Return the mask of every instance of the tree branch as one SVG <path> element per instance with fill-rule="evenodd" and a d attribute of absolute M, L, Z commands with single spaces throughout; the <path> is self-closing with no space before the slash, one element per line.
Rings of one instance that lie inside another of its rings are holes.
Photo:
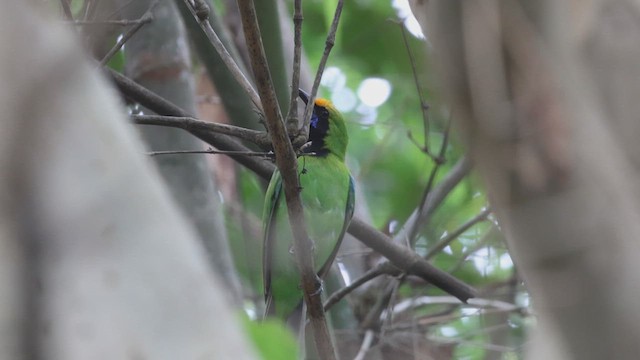
<path fill-rule="evenodd" d="M 327 299 L 324 304 L 325 311 L 327 311 L 334 305 L 344 298 L 347 295 L 370 280 L 382 275 L 391 275 L 396 276 L 402 273 L 400 269 L 388 261 L 384 261 L 372 268 L 348 285 L 336 291 L 330 296 Z"/>
<path fill-rule="evenodd" d="M 230 72 L 238 82 L 248 95 L 251 100 L 258 110 L 262 113 L 264 112 L 260 98 L 258 94 L 244 74 L 242 72 L 211 26 L 208 21 L 209 9 L 207 5 L 202 1 L 198 1 L 194 2 L 193 7 L 190 0 L 184 0 L 186 6 L 190 11 L 218 53 Z"/>
<path fill-rule="evenodd" d="M 294 27 L 294 53 L 292 75 L 290 101 L 287 119 L 287 129 L 290 134 L 295 134 L 298 128 L 298 111 L 297 102 L 300 77 L 301 55 L 301 50 L 302 46 L 301 41 L 301 27 L 303 19 L 301 3 L 301 0 L 294 0 L 294 13 L 293 17 Z"/>
<path fill-rule="evenodd" d="M 157 0 L 150 5 L 148 10 L 136 21 L 134 26 L 127 30 L 117 42 L 102 59 L 100 62 L 100 66 L 105 66 L 109 61 L 139 29 L 146 24 L 151 22 L 154 18 L 152 12 L 153 9 L 158 5 L 159 1 Z"/>
<path fill-rule="evenodd" d="M 428 195 L 427 200 L 423 205 L 422 210 L 416 208 L 402 228 L 394 238 L 394 241 L 398 243 L 409 243 L 409 230 L 414 226 L 413 223 L 424 223 L 432 214 L 442 202 L 447 195 L 452 191 L 469 172 L 471 168 L 471 163 L 467 158 L 463 157 L 454 165 L 443 180 L 438 183 Z"/>
<path fill-rule="evenodd" d="M 324 71 L 329 54 L 335 43 L 335 36 L 342 10 L 344 0 L 338 0 L 333 20 L 325 44 L 325 48 L 318 67 L 312 88 L 310 93 L 310 97 L 306 106 L 303 118 L 303 124 L 300 130 L 300 135 L 297 136 L 295 142 L 300 145 L 305 144 L 308 138 L 310 122 L 314 105 L 314 101 L 316 97 L 318 88 Z"/>
<path fill-rule="evenodd" d="M 161 115 L 184 117 L 192 117 L 192 115 L 156 94 L 152 92 L 128 78 L 111 69 L 105 69 L 121 93 L 137 102 L 141 105 Z M 214 132 L 191 129 L 189 130 L 185 129 L 195 136 L 220 150 L 235 151 L 249 151 L 249 149 L 225 135 L 219 134 Z M 229 155 L 240 163 L 253 171 L 263 178 L 269 179 L 273 173 L 274 167 L 271 163 L 254 157 L 250 157 L 239 155 Z"/>
<path fill-rule="evenodd" d="M 444 134 L 444 138 L 439 152 L 437 157 L 433 157 L 430 155 L 434 161 L 434 166 L 431 172 L 421 200 L 421 202 L 417 210 L 417 221 L 410 223 L 408 235 L 409 244 L 413 247 L 417 240 L 417 234 L 419 227 L 424 222 L 428 221 L 429 217 L 423 216 L 424 209 L 431 191 L 438 171 L 445 161 L 445 153 L 448 145 L 448 141 L 451 121 L 448 121 Z"/>
<path fill-rule="evenodd" d="M 62 6 L 63 13 L 67 21 L 73 21 L 73 15 L 70 6 L 70 0 L 60 0 L 61 8 Z"/>
<path fill-rule="evenodd" d="M 249 151 L 221 151 L 210 148 L 205 150 L 177 150 L 161 151 L 157 151 L 147 152 L 146 154 L 150 156 L 166 155 L 183 154 L 203 154 L 226 155 L 234 155 L 253 156 L 257 157 L 268 158 L 272 157 L 272 153 L 257 152 Z"/>
<path fill-rule="evenodd" d="M 401 21 L 397 23 L 399 26 L 412 70 L 413 79 L 415 84 L 420 103 L 421 112 L 423 119 L 424 142 L 424 146 L 419 146 L 423 152 L 432 157 L 429 146 L 429 136 L 430 124 L 428 111 L 430 107 L 424 99 L 423 91 L 418 78 L 417 68 L 415 60 L 408 41 L 404 22 Z"/>
<path fill-rule="evenodd" d="M 436 268 L 410 249 L 394 243 L 390 238 L 359 219 L 353 219 L 348 229 L 350 233 L 374 250 L 382 254 L 394 264 L 404 271 L 419 276 L 437 287 L 454 296 L 465 303 L 468 299 L 476 296 L 476 291 L 470 286 L 460 281 L 451 275 Z"/>
<path fill-rule="evenodd" d="M 313 244 L 307 234 L 302 203 L 300 196 L 301 188 L 298 175 L 296 154 L 286 131 L 273 85 L 263 47 L 253 2 L 252 0 L 238 0 L 238 4 L 245 37 L 258 90 L 264 111 L 269 132 L 272 138 L 277 165 L 282 177 L 290 224 L 294 237 L 293 247 L 295 260 L 301 275 L 304 300 L 307 306 L 307 312 L 314 337 L 316 348 L 320 358 L 329 360 L 337 358 L 335 352 L 325 317 L 319 290 L 321 286 L 315 270 L 313 255 Z"/>
<path fill-rule="evenodd" d="M 210 132 L 228 135 L 244 140 L 250 141 L 264 149 L 271 149 L 272 145 L 268 133 L 264 132 L 235 126 L 231 125 L 204 121 L 196 119 L 192 117 L 164 116 L 160 115 L 130 115 L 131 118 L 135 124 L 146 125 L 154 125 L 178 128 L 191 132 Z"/>
<path fill-rule="evenodd" d="M 491 212 L 491 208 L 486 207 L 477 215 L 463 224 L 457 229 L 442 239 L 430 249 L 425 257 L 425 260 L 428 260 L 432 258 L 441 251 L 447 246 L 454 240 L 467 230 L 476 224 L 480 222 L 485 220 Z"/>

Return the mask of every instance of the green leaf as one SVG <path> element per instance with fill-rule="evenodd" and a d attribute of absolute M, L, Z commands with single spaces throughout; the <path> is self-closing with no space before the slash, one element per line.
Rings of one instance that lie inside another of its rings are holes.
<path fill-rule="evenodd" d="M 279 321 L 270 319 L 260 322 L 252 321 L 243 315 L 243 324 L 245 329 L 261 357 L 266 360 L 286 360 L 290 359 L 294 360 L 297 358 L 298 350 L 297 344 L 295 339 L 289 330 Z"/>

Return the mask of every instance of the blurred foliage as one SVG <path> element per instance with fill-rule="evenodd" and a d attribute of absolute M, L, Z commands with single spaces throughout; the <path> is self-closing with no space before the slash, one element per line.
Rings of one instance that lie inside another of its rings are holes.
<path fill-rule="evenodd" d="M 258 354 L 264 359 L 293 360 L 297 359 L 298 349 L 296 340 L 291 333 L 280 321 L 270 320 L 259 322 L 252 321 L 245 316 L 242 316 L 242 322 L 247 333 L 254 344 Z"/>

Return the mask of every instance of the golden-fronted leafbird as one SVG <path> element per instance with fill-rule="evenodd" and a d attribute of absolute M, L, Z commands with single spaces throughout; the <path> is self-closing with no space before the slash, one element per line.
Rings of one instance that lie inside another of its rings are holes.
<path fill-rule="evenodd" d="M 303 149 L 303 155 L 298 160 L 298 173 L 302 190 L 301 197 L 308 234 L 314 244 L 314 260 L 318 276 L 322 279 L 328 272 L 337 252 L 354 211 L 354 182 L 345 163 L 345 155 L 348 143 L 348 136 L 345 122 L 342 116 L 329 100 L 318 98 L 315 102 L 309 130 L 309 142 Z M 302 301 L 301 279 L 293 254 L 293 238 L 287 212 L 282 179 L 279 172 L 275 171 L 267 188 L 263 216 L 264 233 L 263 256 L 263 276 L 266 307 L 265 315 L 275 316 L 285 321 Z M 307 104 L 309 96 L 300 89 L 299 96 Z"/>

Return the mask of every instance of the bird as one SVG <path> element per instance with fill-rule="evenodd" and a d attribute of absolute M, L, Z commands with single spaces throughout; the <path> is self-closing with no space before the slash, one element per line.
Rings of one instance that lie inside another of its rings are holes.
<path fill-rule="evenodd" d="M 355 195 L 354 181 L 345 163 L 345 159 L 348 143 L 348 135 L 344 118 L 329 99 L 317 98 L 314 102 L 313 112 L 310 122 L 308 142 L 302 147 L 297 170 L 300 182 L 305 223 L 309 237 L 314 243 L 313 250 L 314 262 L 318 276 L 321 280 L 326 276 L 334 260 L 354 211 Z M 293 250 L 293 237 L 289 222 L 281 174 L 276 170 L 273 174 L 266 192 L 263 214 L 263 282 L 265 301 L 265 317 L 275 317 L 285 321 L 302 305 L 301 277 L 295 262 Z M 309 95 L 300 88 L 298 97 L 308 105 Z"/>

